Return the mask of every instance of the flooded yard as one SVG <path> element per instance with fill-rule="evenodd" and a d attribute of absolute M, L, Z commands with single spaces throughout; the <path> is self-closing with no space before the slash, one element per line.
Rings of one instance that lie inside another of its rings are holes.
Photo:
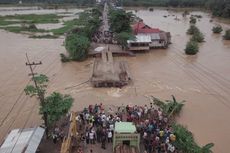
<path fill-rule="evenodd" d="M 34 68 L 35 72 L 45 74 L 50 78 L 48 92 L 58 91 L 62 93 L 70 94 L 75 100 L 72 110 L 79 110 L 93 103 L 101 103 L 113 105 L 126 105 L 131 103 L 140 105 L 149 104 L 149 96 L 154 96 L 163 99 L 170 99 L 172 94 L 179 100 L 186 100 L 185 106 L 178 121 L 187 127 L 194 135 L 196 140 L 199 144 L 204 145 L 210 142 L 216 143 L 213 149 L 214 153 L 228 153 L 230 138 L 230 78 L 230 41 L 224 41 L 221 35 L 213 34 L 211 30 L 214 25 L 221 24 L 224 30 L 230 28 L 230 24 L 222 23 L 216 21 L 210 22 L 211 17 L 210 14 L 202 12 L 190 12 L 194 14 L 202 15 L 202 18 L 197 22 L 197 26 L 205 36 L 205 42 L 200 45 L 200 49 L 198 55 L 190 56 L 185 55 L 184 50 L 186 44 L 190 37 L 185 33 L 189 27 L 189 16 L 183 18 L 181 12 L 176 12 L 156 9 L 152 12 L 144 9 L 139 9 L 135 14 L 144 20 L 147 25 L 167 31 L 171 32 L 172 38 L 172 43 L 168 49 L 156 49 L 143 53 L 139 53 L 134 57 L 115 57 L 128 62 L 133 80 L 132 84 L 121 89 L 117 88 L 94 88 L 88 83 L 80 84 L 90 79 L 92 67 L 93 58 L 80 62 L 61 63 L 59 53 L 66 52 L 63 44 L 64 38 L 54 39 L 29 39 L 26 35 L 10 33 L 0 29 L 0 70 L 1 74 L 0 79 L 0 144 L 11 129 L 36 126 L 40 124 L 41 120 L 38 114 L 38 101 L 34 98 L 27 97 L 23 90 L 28 83 L 30 83 L 29 68 L 25 65 L 26 59 L 25 53 L 28 53 L 30 60 L 35 62 L 42 61 L 43 64 Z M 52 24 L 50 26 L 58 27 L 60 23 Z M 33 14 L 33 9 L 28 11 Z M 3 13 L 9 12 L 10 15 L 13 12 L 7 11 Z M 47 24 L 45 28 L 51 28 Z M 176 16 L 179 20 L 175 20 Z"/>

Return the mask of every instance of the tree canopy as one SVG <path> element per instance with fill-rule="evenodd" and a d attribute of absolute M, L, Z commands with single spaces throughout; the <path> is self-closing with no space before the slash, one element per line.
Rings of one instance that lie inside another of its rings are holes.
<path fill-rule="evenodd" d="M 134 35 L 130 34 L 132 33 L 125 32 L 122 32 L 117 34 L 116 33 L 115 37 L 118 43 L 122 48 L 126 48 L 127 46 L 127 40 L 131 40 L 135 39 Z"/>
<path fill-rule="evenodd" d="M 59 93 L 53 92 L 51 95 L 45 98 L 45 103 L 43 107 L 40 107 L 40 112 L 42 115 L 45 111 L 47 113 L 48 117 L 48 124 L 51 125 L 57 121 L 64 115 L 68 112 L 71 107 L 73 102 L 73 98 L 71 96 L 67 95 L 63 95 Z"/>
<path fill-rule="evenodd" d="M 123 10 L 115 10 L 111 9 L 109 13 L 109 17 L 110 27 L 111 30 L 116 33 L 127 32 L 131 32 L 131 25 L 130 27 L 131 19 L 133 14 L 130 12 L 128 12 L 128 13 Z"/>
<path fill-rule="evenodd" d="M 48 81 L 49 81 L 47 76 L 42 74 L 38 75 L 35 75 L 32 79 L 36 82 L 37 86 L 33 85 L 27 85 L 25 89 L 24 90 L 27 95 L 39 97 L 40 101 L 40 109 L 39 113 L 41 114 L 44 121 L 45 121 L 45 125 L 47 122 L 47 131 L 50 126 L 62 116 L 66 114 L 69 110 L 71 107 L 73 102 L 73 98 L 71 96 L 67 95 L 63 95 L 55 92 L 50 95 L 46 97 L 45 93 L 46 91 Z"/>
<path fill-rule="evenodd" d="M 68 35 L 67 36 L 65 42 L 65 47 L 69 54 L 71 59 L 73 60 L 80 61 L 81 61 L 87 58 L 88 50 L 90 46 L 90 42 L 88 38 L 86 36 L 73 33 L 72 33 Z"/>

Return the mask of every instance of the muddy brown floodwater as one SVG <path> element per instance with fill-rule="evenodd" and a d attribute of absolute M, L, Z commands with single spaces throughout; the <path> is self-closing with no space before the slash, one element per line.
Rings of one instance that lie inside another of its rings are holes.
<path fill-rule="evenodd" d="M 186 104 L 178 121 L 194 133 L 196 141 L 201 145 L 211 142 L 215 142 L 214 153 L 228 153 L 230 149 L 229 143 L 230 141 L 230 77 L 230 41 L 223 41 L 221 35 L 213 35 L 211 29 L 215 24 L 221 24 L 224 29 L 230 28 L 230 24 L 218 23 L 215 21 L 210 24 L 210 15 L 203 12 L 192 12 L 192 14 L 198 14 L 204 17 L 196 24 L 205 35 L 205 43 L 200 44 L 200 52 L 194 56 L 189 56 L 185 55 L 183 50 L 189 38 L 186 34 L 189 24 L 189 17 L 183 18 L 181 13 L 173 12 L 169 12 L 165 10 L 156 10 L 150 12 L 143 9 L 136 12 L 137 15 L 143 19 L 145 23 L 153 27 L 158 27 L 166 31 L 170 31 L 172 35 L 172 45 L 167 49 L 156 49 L 146 53 L 140 53 L 135 57 L 118 57 L 128 62 L 133 79 L 133 83 L 121 89 L 113 88 L 103 88 L 97 89 L 93 88 L 87 83 L 74 87 L 70 87 L 86 81 L 90 78 L 93 60 L 92 57 L 83 62 L 72 62 L 64 64 L 60 62 L 59 53 L 66 51 L 63 45 L 64 38 L 50 40 L 44 39 L 31 39 L 24 35 L 11 33 L 0 30 L 0 98 L 0 144 L 11 129 L 35 126 L 41 124 L 41 120 L 38 114 L 38 101 L 25 95 L 23 91 L 24 87 L 29 83 L 29 69 L 25 64 L 25 53 L 27 53 L 32 61 L 42 61 L 42 65 L 35 68 L 35 72 L 46 74 L 50 79 L 48 92 L 56 91 L 72 95 L 76 99 L 71 110 L 80 110 L 87 105 L 95 103 L 102 103 L 113 105 L 129 104 L 129 103 L 142 105 L 150 102 L 148 97 L 152 95 L 159 98 L 166 99 L 170 99 L 171 95 L 175 95 L 178 100 L 187 100 Z M 177 16 L 180 20 L 178 21 L 173 19 Z M 171 15 L 166 18 L 162 16 Z"/>

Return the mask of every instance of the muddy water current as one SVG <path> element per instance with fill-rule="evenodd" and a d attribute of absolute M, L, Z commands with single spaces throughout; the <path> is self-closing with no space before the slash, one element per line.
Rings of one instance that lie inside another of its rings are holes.
<path fill-rule="evenodd" d="M 24 35 L 0 31 L 0 96 L 0 143 L 10 130 L 15 128 L 32 127 L 41 124 L 42 122 L 38 113 L 38 101 L 25 95 L 23 91 L 24 87 L 30 82 L 29 69 L 25 64 L 25 53 L 27 53 L 32 61 L 42 61 L 43 64 L 34 68 L 35 72 L 45 74 L 51 79 L 48 88 L 48 93 L 55 91 L 71 95 L 76 99 L 71 110 L 80 110 L 87 105 L 95 103 L 104 103 L 109 105 L 134 104 L 144 105 L 150 102 L 149 96 L 154 96 L 163 99 L 170 99 L 172 94 L 179 100 L 186 100 L 185 106 L 178 120 L 182 124 L 194 133 L 196 141 L 201 145 L 211 142 L 215 143 L 213 150 L 216 153 L 228 153 L 230 138 L 230 72 L 230 41 L 226 41 L 222 40 L 222 36 L 213 34 L 211 30 L 214 25 L 221 24 L 225 30 L 230 28 L 229 24 L 213 22 L 209 22 L 211 17 L 208 13 L 200 12 L 192 12 L 192 14 L 202 15 L 202 19 L 196 24 L 204 34 L 206 42 L 200 44 L 200 50 L 198 54 L 194 56 L 189 56 L 185 55 L 183 50 L 189 37 L 186 33 L 189 26 L 189 17 L 183 18 L 181 12 L 172 12 L 164 10 L 155 10 L 152 12 L 142 9 L 134 13 L 145 21 L 144 22 L 150 26 L 171 32 L 172 38 L 172 43 L 168 49 L 155 49 L 145 53 L 139 53 L 134 57 L 117 57 L 114 59 L 127 61 L 129 65 L 133 80 L 132 84 L 121 89 L 113 88 L 102 88 L 98 89 L 92 88 L 89 83 L 85 83 L 89 78 L 91 74 L 93 59 L 91 58 L 81 63 L 73 62 L 63 64 L 60 61 L 59 54 L 66 51 L 63 45 L 64 38 L 50 40 L 44 39 L 31 39 Z M 175 20 L 176 16 L 179 20 Z M 162 16 L 169 16 L 166 18 Z"/>

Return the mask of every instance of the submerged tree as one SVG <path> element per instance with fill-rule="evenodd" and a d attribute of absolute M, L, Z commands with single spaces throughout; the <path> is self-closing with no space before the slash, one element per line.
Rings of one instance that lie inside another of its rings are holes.
<path fill-rule="evenodd" d="M 187 34 L 192 35 L 201 31 L 194 25 L 190 25 L 189 29 L 187 30 Z"/>
<path fill-rule="evenodd" d="M 189 23 L 190 22 L 192 24 L 196 24 L 197 21 L 195 17 L 191 16 L 190 19 Z"/>
<path fill-rule="evenodd" d="M 191 41 L 194 41 L 199 43 L 204 42 L 204 36 L 201 32 L 197 32 L 195 33 L 194 33 L 191 39 Z"/>
<path fill-rule="evenodd" d="M 223 36 L 225 40 L 230 40 L 230 29 L 226 31 L 225 30 L 225 35 Z"/>
<path fill-rule="evenodd" d="M 194 41 L 190 41 L 186 44 L 185 53 L 188 55 L 195 55 L 199 50 L 198 43 Z"/>
<path fill-rule="evenodd" d="M 221 33 L 223 31 L 222 26 L 216 26 L 212 28 L 213 33 Z"/>
<path fill-rule="evenodd" d="M 81 61 L 87 58 L 88 52 L 89 46 L 90 48 L 90 43 L 89 39 L 85 36 L 76 34 L 74 33 L 70 33 L 72 34 L 67 35 L 65 42 L 65 47 L 67 50 L 70 56 L 70 57 L 72 60 Z"/>

